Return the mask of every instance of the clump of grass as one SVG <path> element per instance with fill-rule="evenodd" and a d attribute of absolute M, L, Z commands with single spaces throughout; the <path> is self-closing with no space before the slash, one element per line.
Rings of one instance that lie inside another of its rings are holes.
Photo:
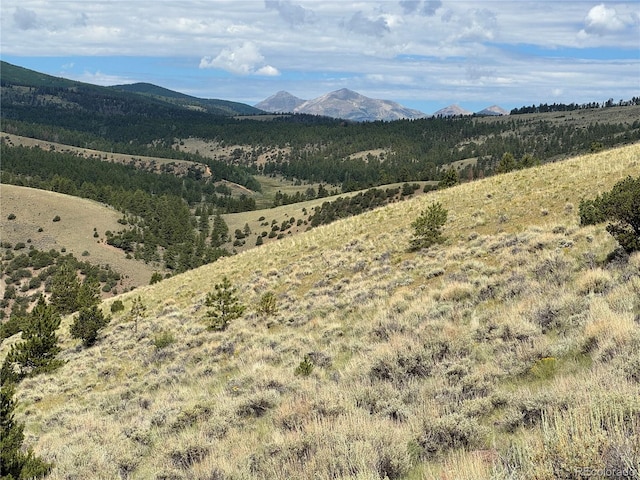
<path fill-rule="evenodd" d="M 564 478 L 607 478 L 611 475 L 635 478 L 640 472 L 637 467 L 640 463 L 640 404 L 637 399 L 609 398 L 604 397 L 568 410 L 549 409 L 544 412 L 536 435 L 527 437 L 527 440 L 513 443 L 502 457 L 504 473 L 518 473 L 519 478 L 537 478 L 541 479 Z"/>
<path fill-rule="evenodd" d="M 594 294 L 605 294 L 614 284 L 611 274 L 607 271 L 600 268 L 586 270 L 586 271 L 580 274 L 576 280 L 576 286 L 578 293 L 583 295 Z"/>
<path fill-rule="evenodd" d="M 423 425 L 422 432 L 418 438 L 417 442 L 426 458 L 433 458 L 438 456 L 447 451 L 457 449 L 474 449 L 483 445 L 486 430 L 474 419 L 466 417 L 458 413 L 453 413 L 436 418 L 427 418 Z"/>
<path fill-rule="evenodd" d="M 156 350 L 161 350 L 173 344 L 176 340 L 173 334 L 169 331 L 162 331 L 155 335 L 153 340 L 153 344 Z"/>

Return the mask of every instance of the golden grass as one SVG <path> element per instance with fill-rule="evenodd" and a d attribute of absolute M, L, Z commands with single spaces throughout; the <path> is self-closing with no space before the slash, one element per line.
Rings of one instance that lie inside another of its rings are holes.
<path fill-rule="evenodd" d="M 640 358 L 634 363 L 640 343 L 639 313 L 640 261 L 635 254 L 626 264 L 606 265 L 601 262 L 616 244 L 601 226 L 578 227 L 578 201 L 608 189 L 625 175 L 640 175 L 640 144 L 631 146 L 467 184 L 375 210 L 260 247 L 117 297 L 125 303 L 125 313 L 117 314 L 92 348 L 84 350 L 68 336 L 68 318 L 60 329 L 65 365 L 54 374 L 26 380 L 18 387 L 18 420 L 26 422 L 27 443 L 40 455 L 56 464 L 50 478 L 309 478 L 373 479 L 392 478 L 552 478 L 547 461 L 555 444 L 572 469 L 580 465 L 565 446 L 568 433 L 578 429 L 586 438 L 583 448 L 627 448 L 620 435 L 608 442 L 595 420 L 582 424 L 583 412 L 621 429 L 620 412 L 640 412 L 633 401 L 640 393 Z M 225 274 L 238 289 L 238 297 L 250 308 L 223 333 L 206 330 L 204 297 Z M 451 212 L 444 230 L 448 242 L 421 252 L 408 252 L 412 220 L 435 199 Z M 140 322 L 136 334 L 127 315 L 138 294 L 148 308 L 148 316 Z M 278 313 L 267 317 L 255 310 L 266 291 L 276 293 Z M 170 332 L 176 341 L 158 351 L 153 341 L 160 332 Z M 311 358 L 315 366 L 308 376 L 294 374 L 304 357 Z M 624 450 L 637 463 L 640 453 Z M 476 222 L 480 209 L 485 223 Z"/>
<path fill-rule="evenodd" d="M 125 254 L 120 250 L 107 244 L 105 240 L 105 232 L 110 229 L 113 233 L 123 228 L 117 221 L 123 215 L 116 210 L 94 201 L 48 191 L 12 185 L 0 184 L 2 200 L 2 215 L 0 219 L 0 229 L 2 240 L 12 243 L 31 241 L 29 244 L 40 250 L 47 251 L 51 249 L 60 250 L 64 248 L 78 259 L 101 265 L 109 264 L 116 272 L 127 277 L 124 281 L 125 287 L 147 284 L 155 269 L 143 262 L 125 258 Z M 11 212 L 17 217 L 13 221 L 7 218 Z M 99 238 L 94 238 L 94 227 L 99 234 Z M 56 215 L 60 217 L 60 221 L 52 222 Z M 90 255 L 82 256 L 84 251 Z"/>

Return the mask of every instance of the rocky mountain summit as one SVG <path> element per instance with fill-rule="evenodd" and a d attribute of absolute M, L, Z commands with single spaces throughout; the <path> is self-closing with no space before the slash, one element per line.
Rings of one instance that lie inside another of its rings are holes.
<path fill-rule="evenodd" d="M 389 121 L 407 118 L 412 119 L 428 117 L 428 115 L 417 110 L 407 108 L 395 102 L 370 98 L 348 89 L 344 88 L 307 101 L 302 100 L 286 92 L 279 92 L 254 106 L 259 109 L 272 112 L 287 112 L 320 115 L 355 121 L 371 121 L 382 120 Z"/>

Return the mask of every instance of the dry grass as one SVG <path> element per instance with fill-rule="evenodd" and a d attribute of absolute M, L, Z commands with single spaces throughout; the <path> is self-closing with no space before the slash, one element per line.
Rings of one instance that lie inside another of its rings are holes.
<path fill-rule="evenodd" d="M 129 312 L 133 298 L 140 295 L 149 311 L 135 334 L 126 313 L 116 315 L 91 349 L 83 350 L 68 335 L 69 318 L 61 328 L 65 365 L 53 375 L 26 380 L 20 386 L 18 420 L 26 422 L 27 443 L 40 455 L 56 464 L 50 478 L 172 478 L 181 479 L 262 478 L 420 479 L 547 478 L 580 468 L 640 461 L 637 445 L 623 439 L 637 439 L 638 397 L 640 393 L 640 300 L 640 255 L 619 264 L 602 263 L 615 244 L 602 226 L 579 228 L 576 208 L 567 207 L 607 189 L 624 176 L 640 174 L 640 144 L 477 182 L 385 207 L 264 246 L 118 297 Z M 249 309 L 224 332 L 208 331 L 205 322 L 205 296 L 226 274 Z M 448 243 L 421 252 L 408 252 L 412 220 L 435 199 L 451 212 L 444 230 Z M 266 317 L 255 310 L 266 291 L 275 292 L 279 312 Z M 315 364 L 309 375 L 295 375 L 296 368 L 306 356 Z M 158 350 L 154 339 L 168 331 L 176 341 Z M 583 438 L 579 457 L 567 442 L 576 432 Z M 485 222 L 480 226 L 473 213 L 481 210 Z M 563 470 L 552 470 L 558 458 Z"/>
<path fill-rule="evenodd" d="M 132 259 L 127 259 L 122 251 L 107 244 L 105 240 L 105 233 L 108 229 L 113 232 L 121 230 L 122 226 L 116 221 L 123 216 L 118 211 L 97 202 L 53 192 L 12 185 L 1 184 L 2 214 L 0 218 L 0 228 L 2 240 L 14 244 L 27 241 L 38 250 L 46 251 L 53 249 L 59 251 L 64 248 L 78 259 L 101 265 L 107 264 L 126 278 L 124 282 L 125 286 L 147 285 L 152 274 L 157 268 Z M 7 220 L 10 213 L 15 215 L 15 220 Z M 94 227 L 99 234 L 99 238 L 94 238 Z M 52 222 L 56 215 L 60 217 L 60 221 Z"/>

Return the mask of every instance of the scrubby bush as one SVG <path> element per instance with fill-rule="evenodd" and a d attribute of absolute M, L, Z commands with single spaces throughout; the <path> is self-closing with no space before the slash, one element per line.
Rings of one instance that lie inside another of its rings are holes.
<path fill-rule="evenodd" d="M 115 300 L 110 307 L 111 313 L 116 313 L 124 310 L 125 308 L 123 302 L 120 300 Z"/>
<path fill-rule="evenodd" d="M 265 316 L 275 315 L 278 311 L 277 302 L 277 298 L 273 292 L 267 292 L 262 295 L 257 309 L 259 313 Z"/>
<path fill-rule="evenodd" d="M 583 200 L 579 206 L 579 211 L 581 224 L 586 225 L 600 223 L 608 220 L 607 230 L 627 253 L 640 250 L 640 178 L 629 177 L 615 184 L 612 190 L 596 197 L 592 200 Z"/>
<path fill-rule="evenodd" d="M 171 332 L 167 331 L 162 331 L 154 336 L 153 343 L 157 351 L 165 348 L 174 343 L 175 343 L 175 337 Z"/>
<path fill-rule="evenodd" d="M 430 418 L 425 422 L 422 433 L 416 441 L 422 449 L 425 457 L 432 458 L 449 450 L 462 448 L 469 449 L 473 449 L 479 447 L 482 443 L 484 435 L 484 430 L 475 419 L 468 418 L 461 414 L 457 413 L 453 413 L 437 418 Z"/>

